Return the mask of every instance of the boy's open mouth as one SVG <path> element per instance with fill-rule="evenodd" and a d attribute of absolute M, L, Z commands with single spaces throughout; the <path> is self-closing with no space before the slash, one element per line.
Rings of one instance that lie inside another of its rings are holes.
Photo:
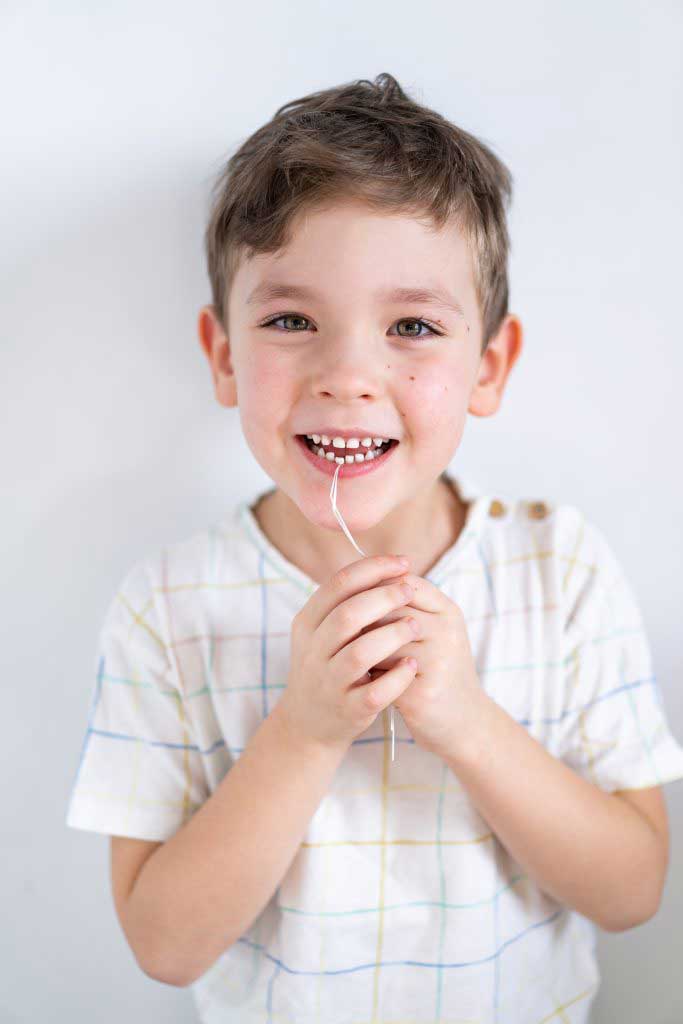
<path fill-rule="evenodd" d="M 312 453 L 322 459 L 338 464 L 354 464 L 368 462 L 381 457 L 394 446 L 398 445 L 399 441 L 394 439 L 374 438 L 352 439 L 351 445 L 347 440 L 342 444 L 338 443 L 344 439 L 336 438 L 337 444 L 332 443 L 334 439 L 318 435 L 297 435 L 298 439 L 307 446 Z"/>

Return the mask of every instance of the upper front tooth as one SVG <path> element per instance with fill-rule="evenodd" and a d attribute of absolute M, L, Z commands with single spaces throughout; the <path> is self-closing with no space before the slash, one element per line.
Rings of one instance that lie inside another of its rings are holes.
<path fill-rule="evenodd" d="M 360 443 L 359 438 L 351 438 L 345 439 L 341 437 L 335 437 L 332 442 L 333 446 L 340 448 L 344 447 L 352 449 L 358 448 Z"/>

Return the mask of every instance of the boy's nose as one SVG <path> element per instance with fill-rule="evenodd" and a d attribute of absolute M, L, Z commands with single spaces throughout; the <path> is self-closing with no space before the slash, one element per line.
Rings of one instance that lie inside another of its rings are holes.
<path fill-rule="evenodd" d="M 313 387 L 317 395 L 332 396 L 341 400 L 348 400 L 359 397 L 368 398 L 381 394 L 384 378 L 391 367 L 384 361 L 377 365 L 377 357 L 372 355 L 371 348 L 366 341 L 362 344 L 358 343 L 338 346 L 334 352 L 321 354 L 319 361 L 312 368 Z"/>

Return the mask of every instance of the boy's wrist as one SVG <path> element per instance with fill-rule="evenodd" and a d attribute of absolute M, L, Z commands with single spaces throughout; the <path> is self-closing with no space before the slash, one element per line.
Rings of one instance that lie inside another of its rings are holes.
<path fill-rule="evenodd" d="M 469 708 L 467 726 L 459 730 L 449 750 L 441 752 L 442 758 L 447 761 L 453 770 L 467 770 L 481 762 L 482 756 L 495 733 L 496 721 L 502 710 L 490 696 L 483 689 Z"/>
<path fill-rule="evenodd" d="M 286 706 L 281 699 L 268 715 L 268 719 L 272 720 L 276 730 L 283 741 L 288 745 L 294 747 L 303 754 L 309 754 L 313 757 L 321 757 L 325 759 L 342 760 L 349 748 L 349 742 L 343 741 L 326 743 L 297 729 L 287 712 Z"/>

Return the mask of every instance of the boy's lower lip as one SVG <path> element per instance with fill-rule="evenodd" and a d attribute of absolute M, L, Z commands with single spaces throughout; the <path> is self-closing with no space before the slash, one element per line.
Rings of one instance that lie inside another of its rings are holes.
<path fill-rule="evenodd" d="M 360 476 L 370 473 L 386 464 L 398 447 L 398 443 L 394 444 L 381 456 L 367 462 L 339 464 L 332 460 L 324 459 L 310 451 L 305 440 L 299 435 L 295 435 L 294 439 L 297 446 L 308 461 L 323 474 L 333 477 L 338 467 L 340 468 L 339 476 L 346 478 Z"/>

